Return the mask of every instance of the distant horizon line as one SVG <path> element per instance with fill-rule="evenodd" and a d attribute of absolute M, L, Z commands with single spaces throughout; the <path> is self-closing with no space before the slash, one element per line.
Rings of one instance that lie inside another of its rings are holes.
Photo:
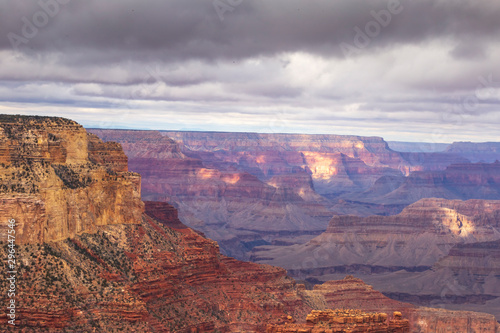
<path fill-rule="evenodd" d="M 450 145 L 454 143 L 500 143 L 500 141 L 463 141 L 441 142 L 418 141 L 396 140 L 386 140 L 383 136 L 371 135 L 344 134 L 322 133 L 308 133 L 278 132 L 274 133 L 264 132 L 238 131 L 229 131 L 207 130 L 199 130 L 195 129 L 191 130 L 184 129 L 180 130 L 170 129 L 161 129 L 163 130 L 155 129 L 127 128 L 110 128 L 90 127 L 82 126 L 86 129 L 93 130 L 109 130 L 132 131 L 140 131 L 173 132 L 188 132 L 211 133 L 230 133 L 253 134 L 278 135 L 308 135 L 319 136 L 323 135 L 342 136 L 348 137 L 349 136 L 355 137 L 374 138 L 380 138 L 386 142 L 408 143 L 413 144 L 413 143 L 446 145 Z"/>

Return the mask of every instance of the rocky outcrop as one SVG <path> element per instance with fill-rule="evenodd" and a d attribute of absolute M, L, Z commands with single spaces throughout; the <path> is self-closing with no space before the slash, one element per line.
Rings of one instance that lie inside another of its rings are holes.
<path fill-rule="evenodd" d="M 104 143 L 94 135 L 87 134 L 84 128 L 73 121 L 61 118 L 12 116 L 1 116 L 0 121 L 0 143 L 2 152 L 2 162 L 0 166 L 0 235 L 5 238 L 8 219 L 15 219 L 17 225 L 16 240 L 17 244 L 56 241 L 84 232 L 94 232 L 99 225 L 112 224 L 135 223 L 140 219 L 143 204 L 140 198 L 140 175 L 128 171 L 126 157 L 118 144 Z"/>
<path fill-rule="evenodd" d="M 398 333 L 405 333 L 410 332 L 409 320 L 403 319 L 400 312 L 395 312 L 393 319 L 387 323 L 387 314 L 383 313 L 365 313 L 359 310 L 327 310 L 323 311 L 317 310 L 313 310 L 306 318 L 306 324 L 298 324 L 288 323 L 280 325 L 270 325 L 267 329 L 267 333 L 273 333 L 288 332 L 292 333 L 335 332 L 344 333 L 348 332 L 355 333 L 385 333 L 389 332 Z M 289 319 L 290 323 L 294 319 Z"/>
<path fill-rule="evenodd" d="M 128 172 L 128 160 L 120 144 L 115 142 L 104 142 L 95 135 L 89 133 L 87 137 L 88 139 L 88 146 L 89 160 L 94 163 L 100 165 L 105 166 L 109 170 L 116 172 Z"/>
<path fill-rule="evenodd" d="M 485 314 L 465 311 L 449 311 L 424 307 L 418 307 L 411 304 L 393 300 L 386 297 L 371 286 L 359 279 L 348 276 L 341 280 L 329 281 L 321 285 L 317 285 L 312 291 L 308 291 L 308 298 L 313 299 L 324 299 L 324 307 L 329 308 L 335 307 L 345 309 L 357 309 L 366 312 L 377 312 L 397 314 L 397 318 L 401 312 L 403 318 L 408 318 L 410 326 L 410 332 L 432 333 L 445 331 L 458 332 L 494 332 L 499 328 L 494 316 Z"/>

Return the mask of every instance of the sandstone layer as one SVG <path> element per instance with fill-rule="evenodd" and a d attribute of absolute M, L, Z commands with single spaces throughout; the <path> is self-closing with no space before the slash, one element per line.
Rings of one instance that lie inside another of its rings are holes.
<path fill-rule="evenodd" d="M 96 135 L 88 134 L 82 126 L 70 120 L 61 118 L 41 117 L 3 116 L 0 119 L 0 180 L 0 236 L 6 239 L 6 228 L 8 219 L 16 219 L 16 244 L 56 241 L 84 232 L 93 232 L 99 225 L 112 224 L 135 223 L 140 219 L 143 204 L 140 197 L 140 175 L 128 171 L 127 158 L 117 143 L 103 143 Z"/>
<path fill-rule="evenodd" d="M 410 332 L 410 328 L 409 321 L 401 318 L 401 312 L 394 312 L 394 318 L 387 323 L 387 314 L 383 313 L 366 313 L 359 310 L 329 310 L 324 311 L 318 310 L 313 310 L 306 318 L 306 324 L 295 324 L 291 316 L 288 323 L 277 325 L 269 325 L 267 329 L 267 333 L 279 333 L 283 332 L 296 333 L 359 333 L 363 332 L 378 333 L 406 333 Z"/>

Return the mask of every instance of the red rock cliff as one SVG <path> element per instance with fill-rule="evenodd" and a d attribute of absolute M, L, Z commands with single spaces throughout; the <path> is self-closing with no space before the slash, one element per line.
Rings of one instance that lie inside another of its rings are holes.
<path fill-rule="evenodd" d="M 130 223 L 138 223 L 143 209 L 143 204 L 140 198 L 140 175 L 127 171 L 127 158 L 118 144 L 104 143 L 94 135 L 87 134 L 84 128 L 73 121 L 61 118 L 12 116 L 1 116 L 0 121 L 0 148 L 1 152 L 0 177 L 0 235 L 4 238 L 7 221 L 13 218 L 17 224 L 16 240 L 17 244 L 28 243 L 38 243 L 60 240 L 84 232 L 94 232 L 99 225 Z"/>

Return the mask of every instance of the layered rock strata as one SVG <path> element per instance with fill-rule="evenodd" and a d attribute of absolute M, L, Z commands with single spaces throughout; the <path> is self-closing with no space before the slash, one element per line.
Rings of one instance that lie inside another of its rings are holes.
<path fill-rule="evenodd" d="M 224 253 L 242 259 L 249 259 L 249 252 L 257 245 L 299 243 L 309 239 L 325 230 L 329 219 L 334 215 L 352 215 L 361 216 L 398 214 L 408 205 L 427 197 L 438 197 L 450 199 L 500 199 L 500 188 L 497 180 L 500 170 L 496 165 L 471 165 L 465 157 L 449 152 L 398 152 L 391 150 L 382 138 L 330 135 L 272 134 L 168 131 L 164 132 L 91 129 L 105 141 L 120 141 L 128 157 L 131 170 L 142 173 L 143 199 L 172 202 L 178 209 L 181 219 L 188 225 L 201 231 L 218 241 Z"/>
<path fill-rule="evenodd" d="M 326 200 L 313 191 L 311 176 L 299 167 L 294 167 L 291 174 L 276 175 L 269 178 L 267 183 L 241 168 L 235 163 L 211 159 L 199 152 L 187 155 L 176 142 L 158 132 L 92 130 L 106 140 L 119 140 L 129 157 L 130 169 L 141 173 L 143 197 L 148 200 L 172 202 L 179 210 L 181 219 L 188 225 L 202 231 L 209 237 L 218 241 L 224 253 L 239 258 L 248 259 L 247 253 L 253 246 L 269 243 L 280 237 L 311 235 L 317 235 L 325 230 L 332 213 L 326 207 Z"/>
<path fill-rule="evenodd" d="M 368 217 L 346 216 L 334 216 L 325 233 L 302 245 L 294 245 L 287 248 L 268 246 L 254 248 L 252 259 L 258 262 L 268 263 L 298 271 L 302 268 L 312 274 L 344 273 L 347 266 L 364 265 L 369 271 L 372 266 L 372 272 L 379 272 L 403 269 L 416 270 L 428 268 L 445 256 L 455 244 L 500 240 L 500 228 L 498 217 L 500 210 L 500 201 L 471 200 L 467 201 L 436 199 L 423 199 L 404 209 L 402 213 L 392 216 L 372 216 Z"/>
<path fill-rule="evenodd" d="M 491 163 L 500 160 L 500 142 L 485 142 L 481 143 L 465 142 L 455 142 L 446 148 L 446 152 L 460 155 L 474 162 L 482 162 Z"/>
<path fill-rule="evenodd" d="M 6 222 L 14 218 L 17 224 L 16 239 L 17 244 L 38 243 L 60 240 L 84 232 L 94 232 L 99 225 L 112 224 L 137 223 L 140 219 L 143 204 L 140 197 L 140 175 L 128 171 L 127 158 L 118 143 L 104 143 L 94 135 L 88 134 L 82 126 L 70 120 L 61 118 L 41 117 L 3 116 L 0 119 L 0 144 L 2 148 L 0 170 L 0 237 L 6 237 Z"/>
<path fill-rule="evenodd" d="M 267 333 L 279 333 L 283 332 L 298 333 L 314 333 L 318 332 L 339 333 L 361 333 L 365 332 L 374 333 L 405 333 L 410 332 L 409 320 L 403 319 L 400 312 L 394 312 L 394 318 L 387 323 L 387 314 L 383 313 L 367 313 L 357 310 L 325 310 L 327 311 L 313 310 L 306 318 L 306 324 L 301 324 L 288 323 L 281 325 L 270 325 L 267 329 Z"/>

